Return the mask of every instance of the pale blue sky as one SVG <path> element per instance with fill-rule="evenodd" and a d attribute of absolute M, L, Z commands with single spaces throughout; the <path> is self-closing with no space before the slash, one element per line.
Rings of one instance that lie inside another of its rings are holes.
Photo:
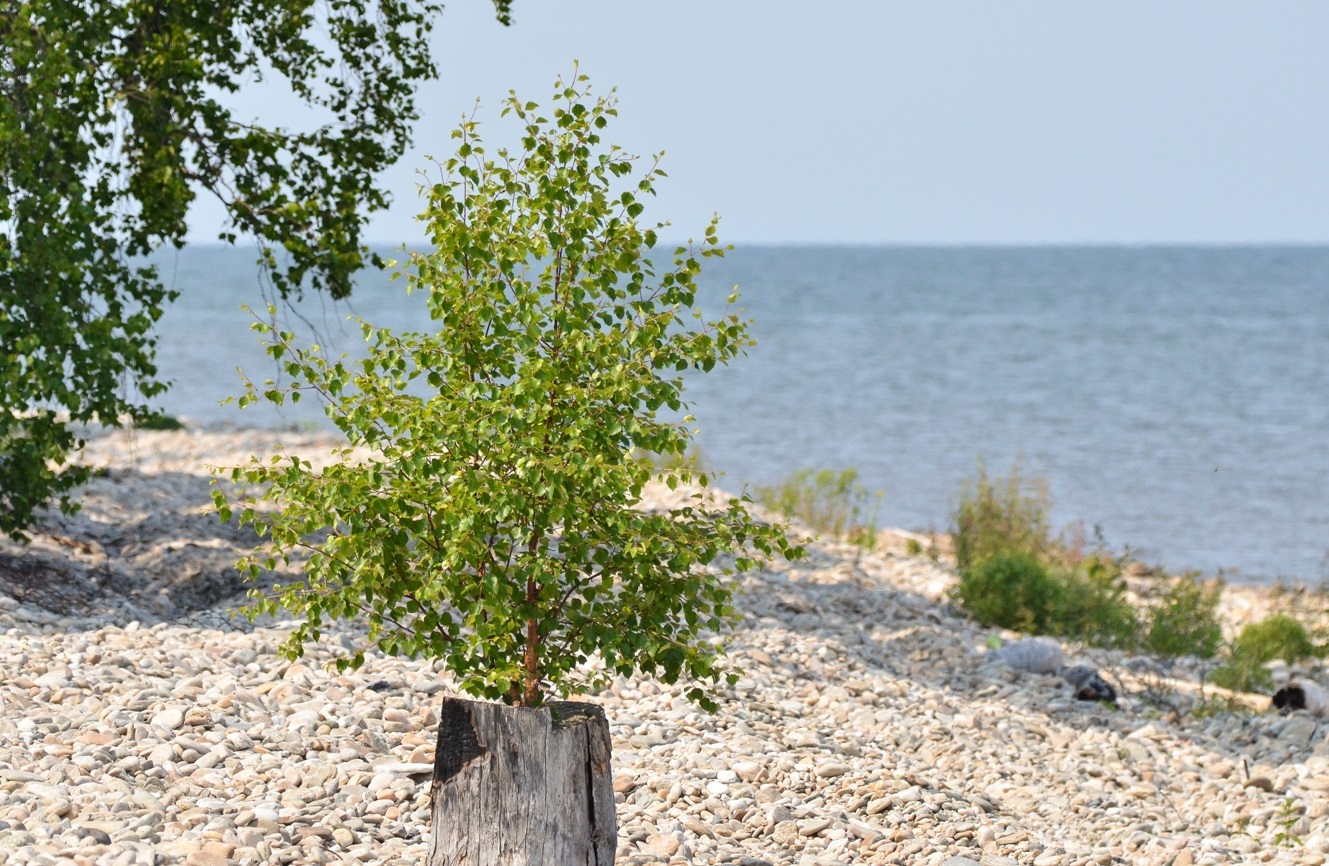
<path fill-rule="evenodd" d="M 674 0 L 652 4 L 620 0 L 515 0 L 513 27 L 496 24 L 488 0 L 451 0 L 435 32 L 441 80 L 425 88 L 414 150 L 386 178 L 397 202 L 370 225 L 371 241 L 416 244 L 422 239 L 414 182 L 426 154 L 447 155 L 450 130 L 478 96 L 498 138 L 498 103 L 508 90 L 542 101 L 576 58 L 599 89 L 619 88 L 621 117 L 607 137 L 638 153 L 666 150 L 661 195 L 645 217 L 672 220 L 679 236 L 698 234 L 713 211 L 722 215 L 722 239 L 734 242 L 954 243 L 1329 242 L 1329 2 L 1190 0 L 1107 2 L 995 2 L 988 0 L 793 2 L 786 0 Z M 198 223 L 197 237 L 215 234 Z"/>

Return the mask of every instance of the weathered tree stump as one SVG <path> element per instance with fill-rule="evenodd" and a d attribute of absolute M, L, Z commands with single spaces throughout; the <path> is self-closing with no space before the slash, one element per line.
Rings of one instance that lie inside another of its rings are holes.
<path fill-rule="evenodd" d="M 432 785 L 432 838 L 426 866 L 612 866 L 616 854 L 617 832 L 611 770 L 611 737 L 602 708 L 592 703 L 554 702 L 540 708 L 520 708 L 448 697 L 442 703 Z"/>

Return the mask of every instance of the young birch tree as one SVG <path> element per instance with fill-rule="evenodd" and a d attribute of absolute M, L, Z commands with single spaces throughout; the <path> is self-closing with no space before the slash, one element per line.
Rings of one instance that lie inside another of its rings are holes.
<path fill-rule="evenodd" d="M 691 443 L 682 373 L 726 363 L 752 343 L 744 321 L 731 314 L 707 321 L 696 307 L 700 263 L 722 253 L 713 220 L 699 246 L 679 247 L 661 268 L 652 259 L 661 226 L 645 227 L 637 221 L 662 172 L 656 163 L 637 177 L 633 158 L 600 138 L 617 111 L 614 97 L 594 97 L 584 75 L 558 86 L 552 113 L 512 95 L 502 111 L 520 124 L 520 147 L 488 153 L 472 116 L 453 133 L 457 149 L 428 190 L 425 219 L 435 251 L 411 256 L 407 288 L 427 294 L 431 333 L 394 333 L 362 323 L 369 356 L 356 364 L 297 346 L 295 335 L 258 322 L 288 379 L 250 389 L 240 402 L 295 400 L 313 393 L 349 441 L 340 462 L 319 472 L 297 456 L 235 470 L 232 477 L 281 504 L 274 515 L 216 493 L 219 510 L 256 526 L 271 540 L 271 551 L 240 564 L 255 579 L 297 550 L 307 553 L 303 580 L 256 595 L 255 611 L 289 610 L 305 618 L 283 647 L 294 657 L 333 618 L 365 616 L 372 640 L 385 652 L 442 659 L 467 694 L 528 706 L 594 685 L 585 664 L 598 655 L 605 676 L 638 671 L 692 683 L 688 696 L 710 707 L 709 687 L 736 677 L 722 666 L 719 634 L 735 615 L 726 571 L 751 569 L 761 556 L 798 556 L 781 529 L 750 516 L 747 499 L 695 494 L 681 507 L 654 511 L 638 504 L 655 470 L 637 457 L 642 452 L 682 457 Z M 682 465 L 662 474 L 670 488 L 709 481 Z M 364 650 L 338 660 L 343 667 L 361 664 Z"/>

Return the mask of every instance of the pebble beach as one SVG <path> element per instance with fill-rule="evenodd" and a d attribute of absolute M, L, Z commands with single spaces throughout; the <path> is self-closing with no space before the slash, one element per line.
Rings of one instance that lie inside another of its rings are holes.
<path fill-rule="evenodd" d="M 684 687 L 626 678 L 587 698 L 603 705 L 611 725 L 621 864 L 919 864 L 949 866 L 1274 863 L 1319 865 L 1329 856 L 1329 751 L 1323 719 L 1304 712 L 1273 713 L 1266 695 L 1244 697 L 1246 711 L 1198 712 L 1194 671 L 1067 645 L 1067 660 L 1094 666 L 1117 688 L 1117 704 L 1077 700 L 1062 678 L 1012 670 L 986 652 L 992 640 L 1019 637 L 979 626 L 946 601 L 955 576 L 945 562 L 908 554 L 901 538 L 888 533 L 874 551 L 810 538 L 807 558 L 742 575 L 730 655 L 745 674 L 712 715 L 685 700 Z M 340 675 L 324 666 L 339 648 L 359 646 L 364 631 L 355 623 L 338 624 L 298 662 L 275 653 L 292 623 L 234 617 L 243 589 L 230 566 L 257 540 L 250 531 L 221 524 L 211 510 L 209 470 L 285 450 L 307 458 L 326 458 L 334 440 L 311 432 L 189 430 L 95 434 L 81 459 L 107 469 L 79 492 L 82 512 L 45 517 L 30 545 L 0 541 L 0 863 L 228 866 L 271 863 L 420 864 L 428 848 L 430 782 L 439 699 L 451 691 L 449 676 L 433 664 L 370 653 L 360 671 Z M 1231 629 L 1275 603 L 1271 589 L 1229 590 L 1226 614 Z M 648 490 L 647 506 L 680 494 Z"/>

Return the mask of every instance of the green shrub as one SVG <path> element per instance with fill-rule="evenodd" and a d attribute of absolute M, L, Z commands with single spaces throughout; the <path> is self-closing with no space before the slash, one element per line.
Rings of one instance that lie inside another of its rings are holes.
<path fill-rule="evenodd" d="M 878 505 L 882 493 L 872 493 L 858 481 L 857 469 L 847 468 L 842 470 L 799 470 L 775 486 L 754 488 L 754 497 L 758 502 L 788 518 L 796 519 L 818 532 L 870 548 L 876 544 Z"/>
<path fill-rule="evenodd" d="M 981 460 L 976 480 L 962 491 L 960 502 L 952 517 L 956 566 L 963 571 L 999 554 L 1022 553 L 1045 559 L 1052 547 L 1048 521 L 1049 499 L 1046 483 L 1042 479 L 1022 477 L 1017 463 L 1006 478 L 990 479 Z"/>
<path fill-rule="evenodd" d="M 956 561 L 962 577 L 954 598 L 982 622 L 1036 633 L 1060 635 L 1097 645 L 1129 647 L 1138 643 L 1139 617 L 1127 594 L 1120 563 L 1100 550 L 1083 557 L 1051 538 L 1048 516 L 1049 498 L 1045 481 L 1023 475 L 1017 463 L 1004 478 L 991 479 L 980 460 L 977 478 L 965 487 L 953 516 L 952 528 Z"/>
<path fill-rule="evenodd" d="M 980 460 L 977 479 L 967 485 L 953 517 L 954 550 L 961 578 L 951 596 L 982 623 L 1034 633 L 1068 637 L 1085 643 L 1134 651 L 1142 648 L 1164 656 L 1190 655 L 1215 658 L 1223 642 L 1218 610 L 1223 582 L 1203 583 L 1193 573 L 1174 580 L 1146 606 L 1140 608 L 1131 598 L 1122 572 L 1125 558 L 1109 555 L 1098 531 L 1096 549 L 1084 555 L 1084 542 L 1053 537 L 1048 526 L 1049 499 L 1045 481 L 1022 475 L 1017 463 L 1005 478 L 990 478 Z M 1264 658 L 1255 648 L 1270 643 L 1295 648 L 1302 658 L 1314 649 L 1303 628 L 1294 634 L 1286 624 L 1270 623 L 1229 654 L 1229 662 L 1215 672 L 1215 678 L 1236 687 L 1262 684 Z"/>
<path fill-rule="evenodd" d="M 982 564 L 964 571 L 953 593 L 955 600 L 982 623 L 1033 633 L 1062 636 L 1100 646 L 1132 646 L 1139 629 L 1137 613 L 1127 597 L 1119 570 L 1104 566 L 1096 559 L 1074 569 L 1058 562 L 1048 566 L 1029 553 L 1003 553 L 986 559 Z"/>
<path fill-rule="evenodd" d="M 1172 580 L 1149 607 L 1146 616 L 1147 627 L 1143 641 L 1145 648 L 1154 653 L 1166 656 L 1196 656 L 1202 658 L 1212 658 L 1217 654 L 1223 639 L 1218 607 L 1223 591 L 1223 582 L 1218 580 L 1203 584 L 1194 572 Z"/>
<path fill-rule="evenodd" d="M 1316 649 L 1304 624 L 1285 613 L 1275 613 L 1257 622 L 1248 624 L 1243 628 L 1234 642 L 1232 650 L 1234 656 L 1247 657 L 1261 664 L 1277 659 L 1292 662 L 1316 656 Z"/>
<path fill-rule="evenodd" d="M 1034 555 L 1024 552 L 998 553 L 975 567 L 964 570 L 952 593 L 956 601 L 982 623 L 1031 633 L 1046 633 L 1056 605 L 1060 603 L 1060 588 L 1047 569 Z"/>
<path fill-rule="evenodd" d="M 1048 633 L 1070 637 L 1088 644 L 1131 649 L 1136 643 L 1140 628 L 1139 617 L 1135 607 L 1128 598 L 1119 563 L 1102 553 L 1096 553 L 1084 558 L 1077 566 L 1055 565 L 1049 571 L 1055 585 L 1046 629 Z"/>
<path fill-rule="evenodd" d="M 1265 664 L 1276 659 L 1291 662 L 1315 656 L 1317 651 L 1304 624 L 1287 614 L 1275 613 L 1257 622 L 1245 625 L 1238 636 L 1228 647 L 1224 664 L 1214 670 L 1209 678 L 1217 685 L 1237 691 L 1252 692 L 1266 692 L 1272 688 L 1272 677 Z"/>

